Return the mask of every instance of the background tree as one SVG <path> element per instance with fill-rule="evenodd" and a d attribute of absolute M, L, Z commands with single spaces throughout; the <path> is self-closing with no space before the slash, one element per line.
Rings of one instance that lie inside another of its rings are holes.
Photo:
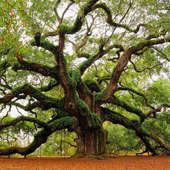
<path fill-rule="evenodd" d="M 158 148 L 162 148 L 170 152 L 170 147 L 156 134 L 145 126 L 145 122 L 151 119 L 157 120 L 157 115 L 164 110 L 168 112 L 169 104 L 169 96 L 165 96 L 164 101 L 155 93 L 162 94 L 161 86 L 157 86 L 157 90 L 153 90 L 155 76 L 163 75 L 164 76 L 168 75 L 169 53 L 169 44 L 170 40 L 169 31 L 169 1 L 154 0 L 150 1 L 137 0 L 109 1 L 90 0 L 86 1 L 73 0 L 69 1 L 51 0 L 24 1 L 24 0 L 6 2 L 1 3 L 1 11 L 3 18 L 1 22 L 1 58 L 0 69 L 1 79 L 0 83 L 1 87 L 1 96 L 0 101 L 2 109 L 14 106 L 28 112 L 27 116 L 20 116 L 8 122 L 5 116 L 0 125 L 1 131 L 8 127 L 15 126 L 21 122 L 31 122 L 34 127 L 38 132 L 34 133 L 34 140 L 26 147 L 13 147 L 0 149 L 0 155 L 8 155 L 16 153 L 23 155 L 30 154 L 43 144 L 52 133 L 66 128 L 70 131 L 74 131 L 77 135 L 76 141 L 77 145 L 76 156 L 89 156 L 93 155 L 97 156 L 106 154 L 106 147 L 107 133 L 103 126 L 103 122 L 109 121 L 115 124 L 119 124 L 130 130 L 134 131 L 137 136 L 144 144 L 149 151 L 154 155 L 158 154 Z M 168 81 L 163 78 L 162 81 Z"/>

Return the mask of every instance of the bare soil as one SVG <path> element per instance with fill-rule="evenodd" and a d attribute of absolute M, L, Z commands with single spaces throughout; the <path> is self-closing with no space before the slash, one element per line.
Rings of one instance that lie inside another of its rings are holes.
<path fill-rule="evenodd" d="M 26 159 L 22 158 L 14 158 L 0 157 L 0 170 L 170 170 L 170 157 L 166 156 L 158 156 L 154 157 L 140 156 L 137 157 L 133 156 L 129 156 L 123 157 L 117 156 L 119 157 L 108 159 L 103 160 L 81 159 L 60 158 L 52 157 L 43 157 L 39 158 L 27 157 Z"/>

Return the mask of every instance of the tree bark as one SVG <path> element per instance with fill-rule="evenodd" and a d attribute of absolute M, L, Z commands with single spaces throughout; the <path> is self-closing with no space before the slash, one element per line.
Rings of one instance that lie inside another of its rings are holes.
<path fill-rule="evenodd" d="M 93 158 L 101 156 L 103 157 L 106 156 L 107 152 L 106 145 L 107 133 L 102 127 L 100 128 L 93 129 L 86 131 L 82 131 L 80 127 L 79 127 L 76 132 L 77 134 L 77 149 L 75 155 L 75 157 L 93 157 Z"/>

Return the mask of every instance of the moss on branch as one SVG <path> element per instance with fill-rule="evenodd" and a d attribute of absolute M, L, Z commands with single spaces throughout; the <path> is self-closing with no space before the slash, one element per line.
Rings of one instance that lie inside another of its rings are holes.
<path fill-rule="evenodd" d="M 59 50 L 59 46 L 56 46 L 49 42 L 50 41 L 45 40 L 44 36 L 43 38 L 42 36 L 40 46 L 45 49 L 51 52 L 56 55 L 58 54 Z"/>
<path fill-rule="evenodd" d="M 59 85 L 59 82 L 54 79 L 50 80 L 50 81 L 48 85 L 45 85 L 38 89 L 41 91 L 48 91 L 52 89 L 54 87 Z"/>
<path fill-rule="evenodd" d="M 14 94 L 16 96 L 20 94 L 24 93 L 24 89 L 25 85 L 17 87 L 16 87 L 11 90 L 12 94 Z"/>
<path fill-rule="evenodd" d="M 98 102 L 103 98 L 105 98 L 107 95 L 106 91 L 101 91 L 103 92 L 99 92 L 95 94 L 95 101 Z"/>
<path fill-rule="evenodd" d="M 22 60 L 22 62 L 21 63 L 15 62 L 13 66 L 13 70 L 15 71 L 22 70 L 32 71 L 38 73 L 39 73 L 44 76 L 51 76 L 49 77 L 56 78 L 57 80 L 58 76 L 58 71 L 56 67 L 50 67 L 45 65 L 34 63 L 36 62 L 30 62 Z"/>
<path fill-rule="evenodd" d="M 151 133 L 137 120 L 131 120 L 116 112 L 112 111 L 111 110 L 107 108 L 101 107 L 101 111 L 102 115 L 106 121 L 107 120 L 108 120 L 115 124 L 119 124 L 122 125 L 127 128 L 135 131 L 137 135 L 144 143 L 147 149 L 154 155 L 158 154 L 157 153 L 156 150 L 152 147 L 150 143 L 147 139 L 146 137 L 152 138 L 153 139 L 157 142 L 164 148 L 169 151 L 170 151 L 170 147 L 164 143 L 163 142 L 162 140 L 158 138 L 155 134 Z"/>
<path fill-rule="evenodd" d="M 141 42 L 136 45 L 131 47 L 130 49 L 131 49 L 133 54 L 136 54 L 141 51 L 146 47 L 148 47 L 159 44 L 162 44 L 166 42 L 170 42 L 170 38 L 168 35 L 167 37 L 155 39 L 153 40 L 145 40 Z"/>
<path fill-rule="evenodd" d="M 86 60 L 80 64 L 79 69 L 81 73 L 82 76 L 83 74 L 87 68 L 91 66 L 94 62 L 100 58 L 105 54 L 107 53 L 103 51 L 99 51 L 98 53 L 92 56 L 91 56 Z"/>
<path fill-rule="evenodd" d="M 14 126 L 18 123 L 22 121 L 27 121 L 35 123 L 41 126 L 42 127 L 44 127 L 46 129 L 50 128 L 50 126 L 44 122 L 41 121 L 35 118 L 28 117 L 24 116 L 19 116 L 21 117 L 14 118 L 14 119 L 4 123 L 0 124 L 0 131 L 5 128 L 10 126 Z"/>
<path fill-rule="evenodd" d="M 69 70 L 67 74 L 67 81 L 70 86 L 76 88 L 79 83 L 80 85 L 81 81 L 81 77 L 80 73 L 78 69 L 74 69 L 76 70 Z"/>
<path fill-rule="evenodd" d="M 82 74 L 86 69 L 87 68 L 93 63 L 94 59 L 96 56 L 95 54 L 95 56 L 91 56 L 86 60 L 80 64 L 79 69 L 81 70 Z"/>
<path fill-rule="evenodd" d="M 95 128 L 93 129 L 101 127 L 102 123 L 102 122 L 99 116 L 95 113 L 91 113 L 90 115 L 91 115 L 92 124 L 92 128 Z"/>
<path fill-rule="evenodd" d="M 9 155 L 17 153 L 23 155 L 27 155 L 33 152 L 40 146 L 47 141 L 47 137 L 56 131 L 65 128 L 69 127 L 76 123 L 76 122 L 75 118 L 71 117 L 66 117 L 59 119 L 49 124 L 49 128 L 47 129 L 40 130 L 37 134 L 35 134 L 33 142 L 28 146 L 26 147 L 12 147 L 4 149 L 0 149 L 0 155 Z"/>
<path fill-rule="evenodd" d="M 32 46 L 38 46 L 39 48 L 39 46 L 45 49 L 46 50 L 50 51 L 51 52 L 55 55 L 59 54 L 58 53 L 59 47 L 54 45 L 55 44 L 50 43 L 49 41 L 44 38 L 46 37 L 41 36 L 43 37 L 39 37 L 39 42 L 37 45 L 36 39 L 33 41 L 31 43 Z"/>
<path fill-rule="evenodd" d="M 89 109 L 89 108 L 85 102 L 78 97 L 78 95 L 75 95 L 74 97 L 74 101 L 76 106 L 78 109 L 82 109 L 88 113 L 91 113 Z"/>
<path fill-rule="evenodd" d="M 75 124 L 76 123 L 76 119 L 73 117 L 67 116 L 56 120 L 49 124 L 51 128 L 52 133 L 53 132 L 57 130 L 61 130 L 65 128 L 69 127 Z"/>
<path fill-rule="evenodd" d="M 48 109 L 52 107 L 53 108 L 63 108 L 64 106 L 64 99 L 52 98 L 48 97 L 42 93 L 39 89 L 35 88 L 34 88 L 31 86 L 29 87 L 31 91 L 27 93 L 30 93 L 30 97 L 31 96 L 35 98 L 42 103 L 43 103 L 44 107 L 48 108 Z"/>
<path fill-rule="evenodd" d="M 114 96 L 114 104 L 123 108 L 129 112 L 133 113 L 137 115 L 141 118 L 141 122 L 142 121 L 147 118 L 147 115 L 146 115 L 139 109 L 133 107 L 129 105 L 123 101 L 119 100 L 118 98 Z"/>
<path fill-rule="evenodd" d="M 85 127 L 83 128 L 91 128 L 93 125 L 91 112 L 87 104 L 85 103 L 87 102 L 85 102 L 79 98 L 78 94 L 74 96 L 74 100 L 76 108 L 77 115 L 76 116 L 77 119 L 80 120 L 81 125 Z"/>
<path fill-rule="evenodd" d="M 58 109 L 57 114 L 58 117 L 64 117 L 69 116 L 69 113 L 62 109 Z"/>
<path fill-rule="evenodd" d="M 115 124 L 119 124 L 122 125 L 127 128 L 133 130 L 137 132 L 139 132 L 144 135 L 147 136 L 151 135 L 150 134 L 146 128 L 142 125 L 140 121 L 136 120 L 135 119 L 131 120 L 128 118 L 122 115 L 121 114 L 111 110 L 107 108 L 101 107 L 102 114 L 104 114 L 101 116 L 105 117 L 105 119 L 110 121 Z"/>
<path fill-rule="evenodd" d="M 91 92 L 95 92 L 93 91 L 97 92 L 100 92 L 100 90 L 101 92 L 100 87 L 96 81 L 89 79 L 87 80 L 84 81 L 84 82 L 88 88 L 89 88 Z"/>
<path fill-rule="evenodd" d="M 89 54 L 88 58 L 89 59 L 87 59 L 80 64 L 79 69 L 81 73 L 81 75 L 84 73 L 87 68 L 91 66 L 94 62 L 102 57 L 106 54 L 113 48 L 120 48 L 121 45 L 117 45 L 119 44 L 115 45 L 115 44 L 108 47 L 104 50 L 103 48 L 105 44 L 104 42 L 105 41 L 101 39 L 100 41 L 99 50 L 96 54 L 91 56 Z"/>
<path fill-rule="evenodd" d="M 84 4 L 79 11 L 75 21 L 73 25 L 74 26 L 68 26 L 64 24 L 60 24 L 57 30 L 57 32 L 67 34 L 73 34 L 79 31 L 81 28 L 85 20 L 85 16 L 90 12 L 92 11 L 92 6 L 99 0 L 88 0 L 87 3 Z"/>
<path fill-rule="evenodd" d="M 110 121 L 115 124 L 119 124 L 125 126 L 126 128 L 134 130 L 134 128 L 133 124 L 130 119 L 127 118 L 119 113 L 115 112 L 116 111 L 111 111 L 110 109 L 103 107 L 101 107 L 102 118 L 103 116 L 105 119 Z"/>
<path fill-rule="evenodd" d="M 23 93 L 30 96 L 35 98 L 36 99 L 42 104 L 42 108 L 45 109 L 50 109 L 51 107 L 54 108 L 59 108 L 63 109 L 64 105 L 64 100 L 62 97 L 61 99 L 55 98 L 51 98 L 47 96 L 40 91 L 40 89 L 32 87 L 31 85 L 25 84 L 25 85 L 18 87 L 14 88 L 11 92 L 16 96 Z"/>
<path fill-rule="evenodd" d="M 26 111 L 31 111 L 36 108 L 41 108 L 41 103 L 39 102 L 35 102 L 31 104 L 29 102 L 26 106 L 19 104 L 21 103 L 17 103 L 11 102 L 12 103 L 8 103 L 14 106 L 18 107 Z"/>

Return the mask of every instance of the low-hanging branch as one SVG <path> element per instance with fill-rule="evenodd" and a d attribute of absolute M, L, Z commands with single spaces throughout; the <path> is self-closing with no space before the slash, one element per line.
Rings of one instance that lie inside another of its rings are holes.
<path fill-rule="evenodd" d="M 40 131 L 36 134 L 34 135 L 34 139 L 32 143 L 26 147 L 12 147 L 4 149 L 0 149 L 0 155 L 9 155 L 17 153 L 25 156 L 33 152 L 44 143 L 46 143 L 47 139 L 47 137 L 51 135 L 53 133 L 58 130 L 62 130 L 64 128 L 68 128 L 73 125 L 76 124 L 76 119 L 73 117 L 66 117 L 56 120 L 48 125 L 48 129 L 44 129 Z"/>
<path fill-rule="evenodd" d="M 13 120 L 3 123 L 0 124 L 0 131 L 3 130 L 3 129 L 11 126 L 15 126 L 17 123 L 25 121 L 32 122 L 37 124 L 42 127 L 46 129 L 50 128 L 50 126 L 46 123 L 42 121 L 35 118 L 33 118 L 25 116 L 21 116 L 19 117 L 13 119 Z"/>
<path fill-rule="evenodd" d="M 143 120 L 147 118 L 147 117 L 140 109 L 136 108 L 133 107 L 127 104 L 126 102 L 122 101 L 115 96 L 114 97 L 114 104 L 123 108 L 128 111 L 128 112 L 133 113 L 139 116 L 140 117 L 142 122 L 145 121 Z"/>
<path fill-rule="evenodd" d="M 37 100 L 41 103 L 41 108 L 46 109 L 44 110 L 51 108 L 51 107 L 56 108 L 63 108 L 64 104 L 63 99 L 60 99 L 48 97 L 42 93 L 39 89 L 35 88 L 28 84 L 25 84 L 25 85 L 18 87 L 14 88 L 11 92 L 11 94 L 8 94 L 1 98 L 0 99 L 0 103 L 7 103 L 11 102 L 12 99 L 23 93 L 30 96 L 31 97 L 35 98 Z"/>
<path fill-rule="evenodd" d="M 103 115 L 106 121 L 107 120 L 108 120 L 112 122 L 113 123 L 122 125 L 128 129 L 130 129 L 136 132 L 137 136 L 143 141 L 146 146 L 147 149 L 152 152 L 153 155 L 157 155 L 156 151 L 155 150 L 151 145 L 147 139 L 146 140 L 146 136 L 150 136 L 149 135 L 148 131 L 144 128 L 138 120 L 131 120 L 122 115 L 107 108 L 101 107 L 101 109 L 104 115 Z"/>
<path fill-rule="evenodd" d="M 170 151 L 170 146 L 169 146 L 166 144 L 153 133 L 149 132 L 138 120 L 131 120 L 128 118 L 124 116 L 119 113 L 113 111 L 107 108 L 101 107 L 102 113 L 104 114 L 102 114 L 105 120 L 108 120 L 115 124 L 119 124 L 122 125 L 128 129 L 130 129 L 136 132 L 137 136 L 143 141 L 149 151 L 151 151 L 153 155 L 157 155 L 157 153 L 155 149 L 151 145 L 147 139 L 146 137 L 152 138 L 153 139 L 163 147 L 161 148 L 164 148 L 169 151 Z"/>

